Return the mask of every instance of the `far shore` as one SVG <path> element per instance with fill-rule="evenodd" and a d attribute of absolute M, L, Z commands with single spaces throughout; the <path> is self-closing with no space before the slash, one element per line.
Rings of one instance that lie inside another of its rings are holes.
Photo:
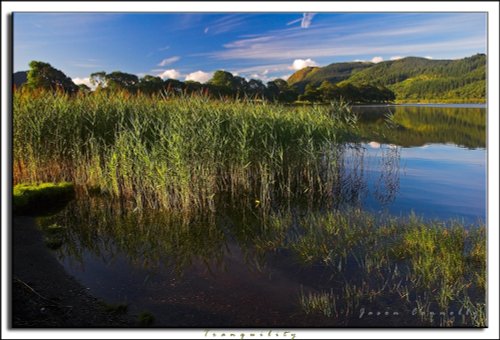
<path fill-rule="evenodd" d="M 372 104 L 368 103 L 366 104 L 354 104 L 351 106 L 358 107 L 376 107 L 399 106 L 414 106 L 435 107 L 449 107 L 472 108 L 486 108 L 488 104 L 484 103 L 376 103 Z"/>

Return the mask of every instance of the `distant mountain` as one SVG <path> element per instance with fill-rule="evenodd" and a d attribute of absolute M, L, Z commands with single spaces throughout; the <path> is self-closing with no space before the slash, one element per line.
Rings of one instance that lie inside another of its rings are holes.
<path fill-rule="evenodd" d="M 15 86 L 17 88 L 21 87 L 27 80 L 27 75 L 28 71 L 18 71 L 20 72 L 15 72 L 13 75 L 13 86 Z"/>
<path fill-rule="evenodd" d="M 337 63 L 307 71 L 299 70 L 288 79 L 288 83 L 301 92 L 309 82 L 318 87 L 324 80 L 340 86 L 348 84 L 357 85 L 368 84 L 378 86 L 385 86 L 395 93 L 396 101 L 406 102 L 427 101 L 484 102 L 486 93 L 486 54 L 477 54 L 471 57 L 455 60 L 436 60 L 414 57 L 408 57 L 397 60 L 381 62 L 376 64 L 370 63 Z"/>
<path fill-rule="evenodd" d="M 345 62 L 343 63 L 334 63 L 324 67 L 307 67 L 300 70 L 291 75 L 287 80 L 288 84 L 299 90 L 299 92 L 303 91 L 305 87 L 308 83 L 312 83 L 315 86 L 319 86 L 324 80 L 335 83 L 345 80 L 364 69 L 366 69 L 374 65 L 373 63 L 357 62 Z"/>

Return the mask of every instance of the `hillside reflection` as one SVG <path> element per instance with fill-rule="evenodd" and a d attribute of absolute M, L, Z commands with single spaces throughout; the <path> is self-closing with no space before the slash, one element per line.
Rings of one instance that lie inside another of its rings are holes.
<path fill-rule="evenodd" d="M 359 106 L 352 109 L 358 114 L 360 119 L 359 123 L 361 134 L 364 140 L 370 141 L 375 140 L 381 143 L 394 144 L 405 147 L 420 146 L 431 143 L 450 143 L 469 148 L 486 148 L 486 110 L 481 108 L 443 107 L 411 106 L 365 107 Z"/>

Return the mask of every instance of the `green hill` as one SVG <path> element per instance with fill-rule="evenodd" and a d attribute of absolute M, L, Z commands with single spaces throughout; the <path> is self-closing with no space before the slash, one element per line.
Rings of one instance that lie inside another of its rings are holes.
<path fill-rule="evenodd" d="M 327 80 L 333 84 L 343 85 L 350 84 L 357 86 L 369 84 L 376 86 L 384 86 L 393 91 L 397 102 L 484 102 L 486 94 L 486 55 L 478 54 L 471 57 L 457 60 L 433 60 L 424 58 L 410 57 L 392 61 L 381 62 L 377 64 L 369 63 L 338 63 L 319 68 L 314 68 L 314 72 L 305 72 L 299 76 L 293 74 L 289 79 L 289 84 L 293 86 L 299 91 L 303 91 L 306 85 L 310 83 L 316 86 Z"/>
<path fill-rule="evenodd" d="M 343 63 L 334 63 L 324 67 L 307 67 L 300 70 L 291 75 L 287 80 L 288 84 L 292 86 L 300 92 L 302 92 L 307 84 L 311 83 L 315 86 L 319 86 L 325 80 L 334 84 L 347 79 L 360 71 L 368 68 L 374 65 L 373 63 L 357 62 L 345 62 Z"/>

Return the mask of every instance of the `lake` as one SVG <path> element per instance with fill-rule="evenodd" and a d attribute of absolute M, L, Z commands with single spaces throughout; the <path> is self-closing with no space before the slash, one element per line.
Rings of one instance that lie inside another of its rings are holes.
<path fill-rule="evenodd" d="M 96 297 L 112 303 L 127 303 L 131 314 L 147 311 L 155 315 L 155 326 L 172 327 L 280 327 L 315 326 L 397 326 L 418 324 L 408 311 L 410 307 L 395 303 L 392 296 L 374 305 L 352 298 L 353 303 L 338 299 L 347 299 L 356 279 L 356 270 L 343 272 L 342 267 L 355 268 L 360 259 L 349 257 L 344 260 L 331 260 L 327 267 L 295 255 L 314 250 L 301 248 L 301 238 L 316 237 L 296 230 L 297 221 L 310 213 L 302 206 L 292 208 L 291 227 L 286 233 L 279 232 L 282 219 L 287 219 L 286 214 L 263 221 L 253 211 L 230 205 L 221 197 L 222 213 L 189 217 L 188 221 L 182 216 L 169 216 L 156 212 L 129 211 L 98 196 L 89 200 L 72 202 L 57 215 L 39 220 L 42 226 L 57 222 L 65 227 L 63 247 L 54 251 L 61 264 Z M 484 107 L 457 105 L 365 106 L 352 108 L 358 114 L 361 139 L 345 145 L 340 169 L 341 185 L 336 189 L 342 199 L 336 202 L 336 209 L 368 211 L 377 216 L 407 216 L 412 213 L 426 220 L 457 220 L 472 228 L 486 220 L 486 113 Z M 374 311 L 406 311 L 408 315 L 383 320 L 359 318 L 360 306 L 369 306 Z M 323 303 L 319 292 L 332 301 L 338 301 L 338 308 L 326 310 L 323 316 L 304 313 L 304 306 Z M 319 208 L 314 213 L 323 214 L 326 208 Z M 417 306 L 418 296 L 411 303 Z M 366 257 L 362 265 L 368 266 Z"/>
<path fill-rule="evenodd" d="M 485 109 L 479 105 L 471 105 L 457 104 L 452 106 L 429 104 L 417 106 L 362 106 L 353 108 L 361 117 L 364 140 L 363 149 L 368 164 L 366 178 L 369 188 L 364 204 L 369 209 L 375 211 L 386 209 L 392 214 L 407 214 L 412 211 L 427 218 L 447 219 L 452 218 L 462 219 L 468 223 L 474 223 L 480 220 L 485 221 L 486 191 L 486 123 Z M 396 183 L 391 183 L 396 191 L 388 202 L 376 200 L 377 190 L 384 181 L 383 176 L 387 177 L 388 167 L 393 168 Z M 392 116 L 391 122 L 399 126 L 392 128 L 388 127 L 387 116 Z"/>

